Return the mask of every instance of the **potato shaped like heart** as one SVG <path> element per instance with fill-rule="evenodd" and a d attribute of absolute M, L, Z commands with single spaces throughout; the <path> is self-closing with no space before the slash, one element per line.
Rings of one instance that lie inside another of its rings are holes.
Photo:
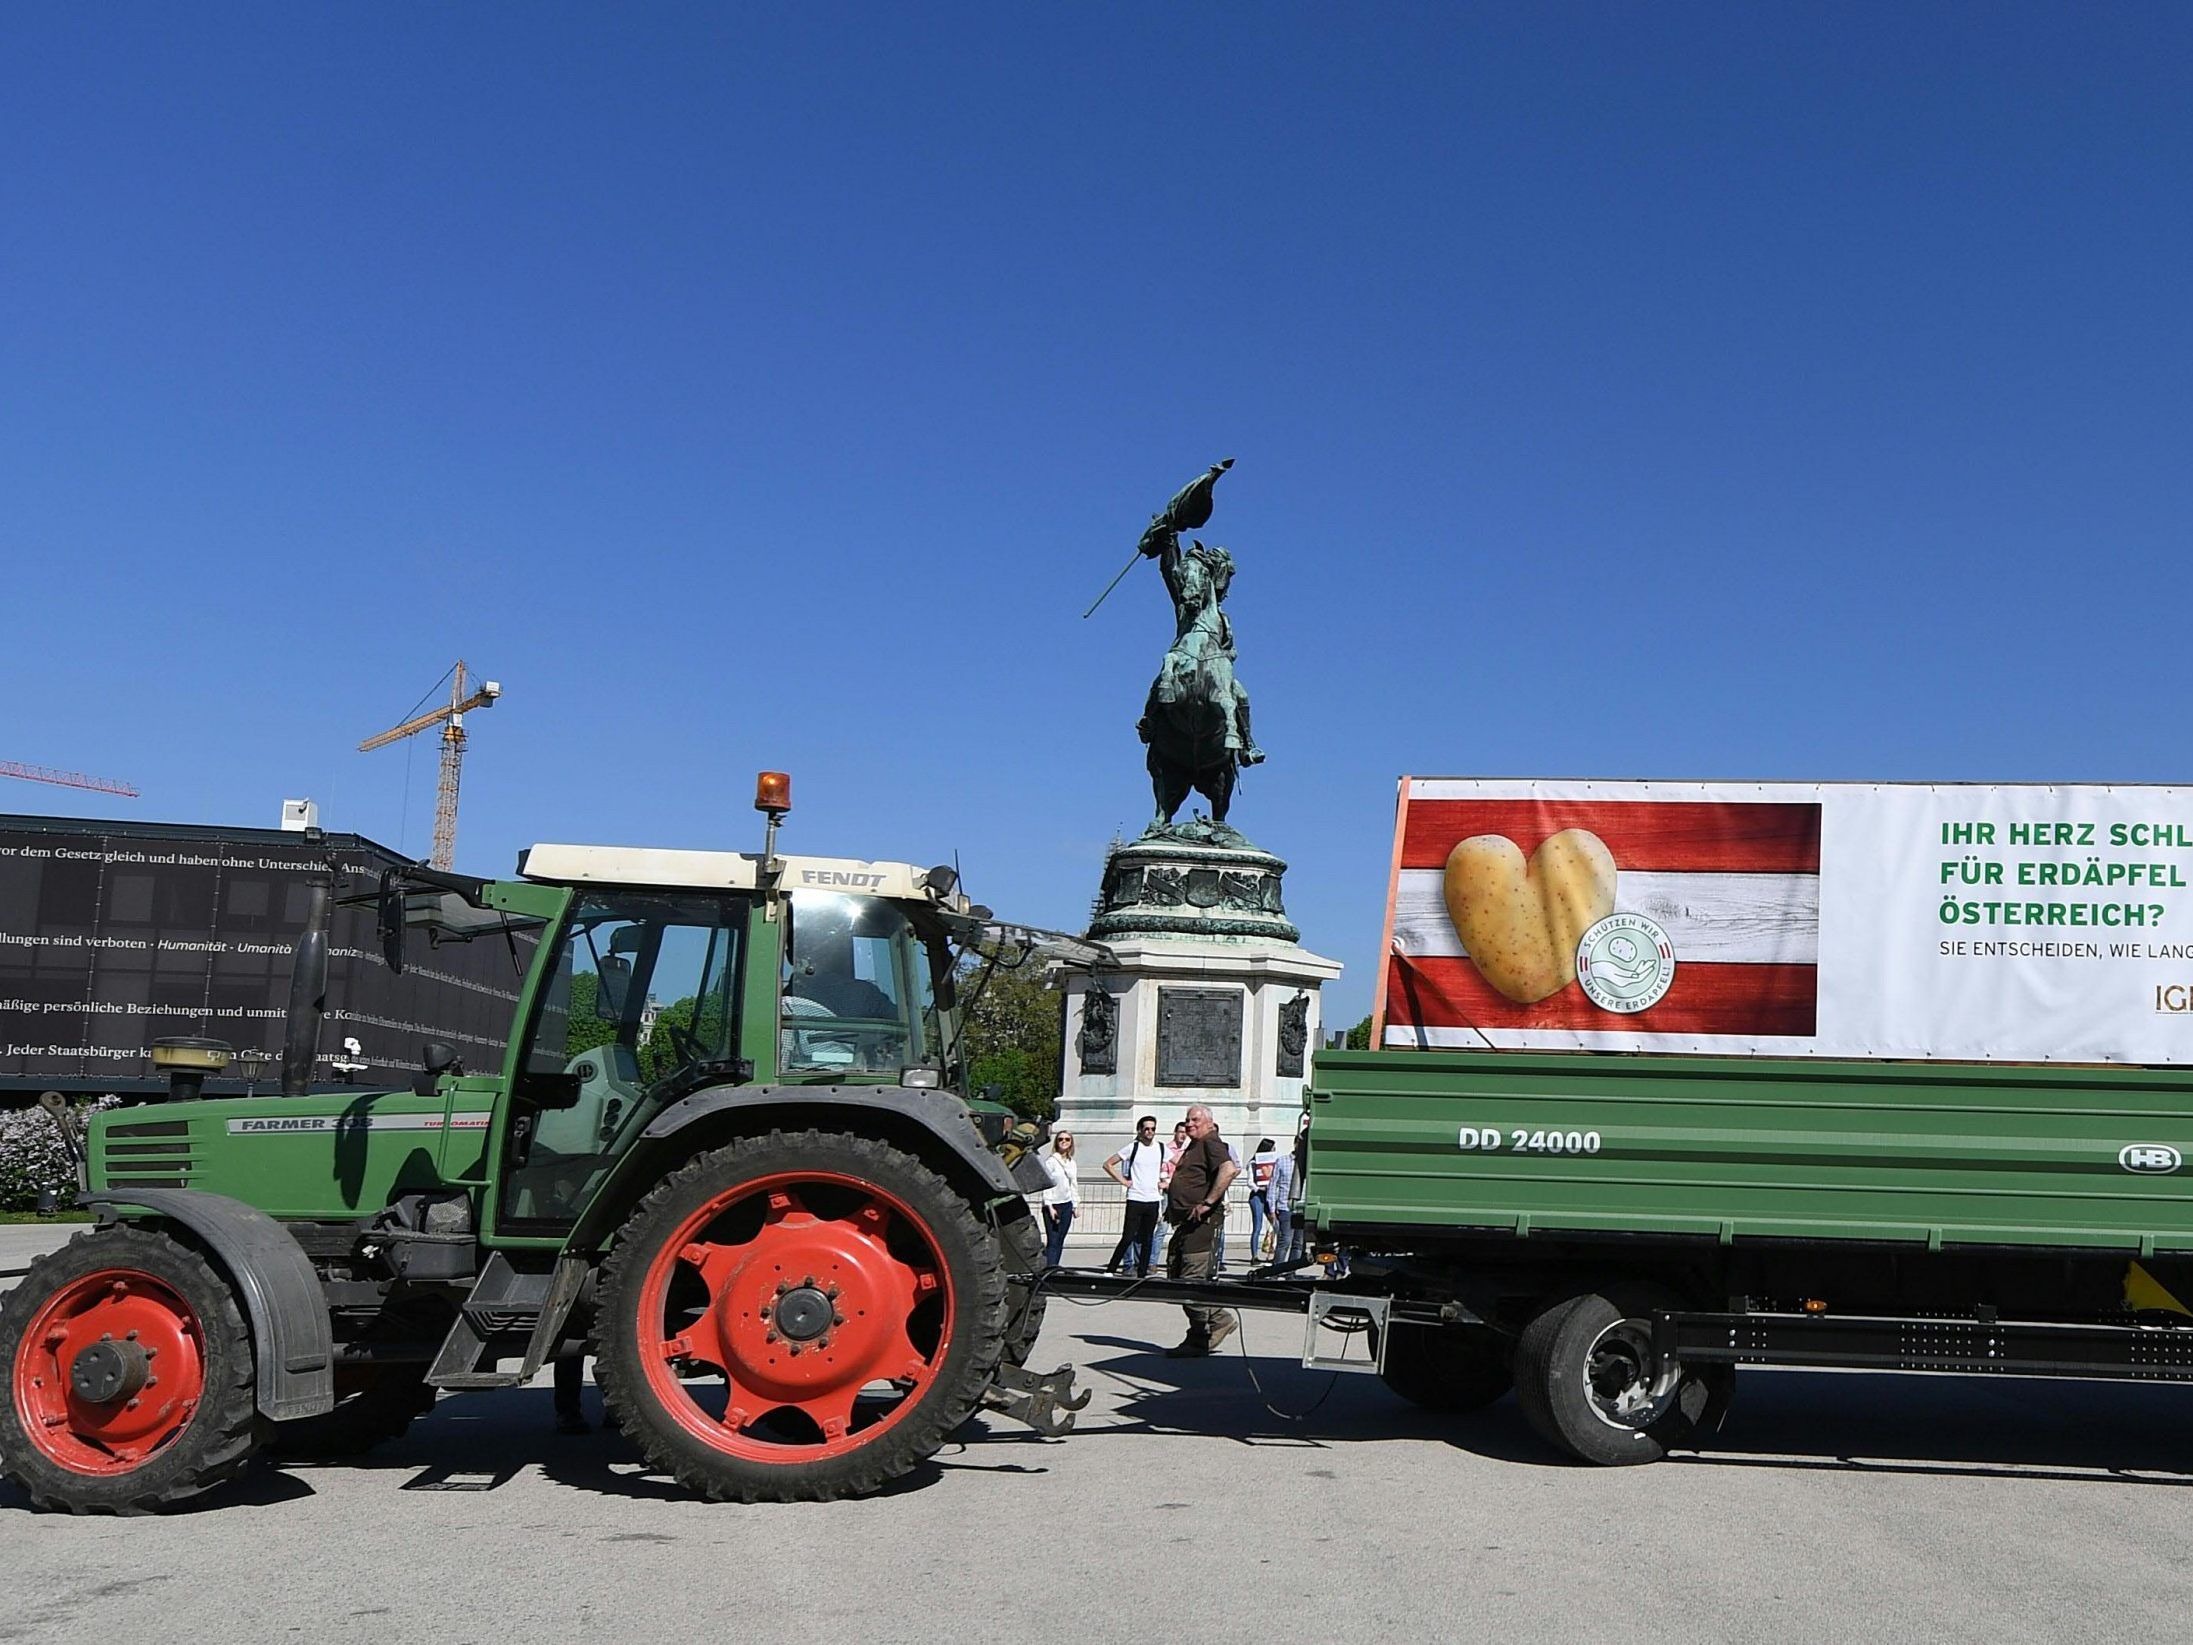
<path fill-rule="evenodd" d="M 1605 843 L 1589 830 L 1571 828 L 1545 839 L 1527 861 L 1518 845 L 1503 835 L 1480 835 L 1462 840 L 1450 852 L 1443 875 L 1446 907 L 1467 952 L 1487 981 L 1509 1000 L 1523 1005 L 1543 1000 L 1575 981 L 1575 952 L 1583 932 L 1615 910 L 1616 865 Z"/>

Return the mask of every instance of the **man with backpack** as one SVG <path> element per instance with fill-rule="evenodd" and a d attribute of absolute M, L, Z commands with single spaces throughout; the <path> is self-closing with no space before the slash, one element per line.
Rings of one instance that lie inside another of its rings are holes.
<path fill-rule="evenodd" d="M 1162 1196 L 1161 1174 L 1166 1152 L 1157 1137 L 1157 1119 L 1147 1114 L 1137 1121 L 1135 1137 L 1127 1146 L 1104 1161 L 1104 1172 L 1126 1190 L 1121 1237 L 1106 1265 L 1108 1271 L 1118 1272 L 1124 1264 L 1131 1264 L 1138 1278 L 1149 1275 Z"/>

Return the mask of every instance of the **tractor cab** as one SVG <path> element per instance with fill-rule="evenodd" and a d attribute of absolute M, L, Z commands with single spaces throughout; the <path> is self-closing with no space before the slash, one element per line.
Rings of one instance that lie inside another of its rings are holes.
<path fill-rule="evenodd" d="M 400 970 L 416 932 L 435 944 L 504 932 L 522 920 L 539 933 L 500 1072 L 448 1080 L 430 1053 L 420 1089 L 451 1097 L 450 1125 L 485 1129 L 477 1224 L 486 1242 L 555 1245 L 587 1232 L 587 1218 L 614 1183 L 648 1179 L 628 1172 L 653 1131 L 689 1122 L 697 1104 L 792 1105 L 822 1100 L 916 1111 L 988 1150 L 1005 1145 L 1016 1117 L 999 1104 L 969 1099 L 957 993 L 971 956 L 967 1003 L 978 999 L 994 966 L 1044 957 L 1100 963 L 1109 952 L 1066 935 L 1003 923 L 962 895 L 955 870 L 889 862 L 777 854 L 774 837 L 790 796 L 765 773 L 756 805 L 770 814 L 770 833 L 760 853 L 543 843 L 520 855 L 518 879 L 488 882 L 418 867 L 385 879 L 378 898 L 382 956 Z"/>
<path fill-rule="evenodd" d="M 945 878 L 901 863 L 542 844 L 526 854 L 521 868 L 529 887 L 554 888 L 563 900 L 536 962 L 509 1059 L 509 1119 L 501 1126 L 503 1222 L 547 1228 L 569 1224 L 653 1122 L 678 1101 L 707 1088 L 844 1084 L 935 1090 L 964 1088 L 952 1010 L 953 928 L 966 926 L 970 911 Z"/>

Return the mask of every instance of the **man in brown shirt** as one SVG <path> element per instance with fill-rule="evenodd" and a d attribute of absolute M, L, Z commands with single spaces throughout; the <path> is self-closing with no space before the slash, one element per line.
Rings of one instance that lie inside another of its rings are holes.
<path fill-rule="evenodd" d="M 1214 1272 L 1217 1239 L 1222 1225 L 1225 1193 L 1238 1172 L 1209 1108 L 1197 1104 L 1187 1111 L 1189 1142 L 1177 1160 L 1167 1193 L 1166 1220 L 1175 1232 L 1167 1250 L 1167 1272 L 1171 1278 L 1206 1279 Z M 1204 1357 L 1237 1328 L 1237 1318 L 1225 1309 L 1187 1305 L 1188 1331 L 1184 1341 L 1168 1351 L 1169 1357 Z"/>

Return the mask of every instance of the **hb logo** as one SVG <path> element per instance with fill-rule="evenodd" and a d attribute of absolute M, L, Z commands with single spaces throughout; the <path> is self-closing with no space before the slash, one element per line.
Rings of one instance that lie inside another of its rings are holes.
<path fill-rule="evenodd" d="M 2121 1149 L 2118 1157 L 2121 1167 L 2127 1171 L 2145 1174 L 2162 1174 L 2178 1171 L 2182 1162 L 2180 1153 L 2175 1147 L 2159 1144 L 2130 1144 Z"/>

